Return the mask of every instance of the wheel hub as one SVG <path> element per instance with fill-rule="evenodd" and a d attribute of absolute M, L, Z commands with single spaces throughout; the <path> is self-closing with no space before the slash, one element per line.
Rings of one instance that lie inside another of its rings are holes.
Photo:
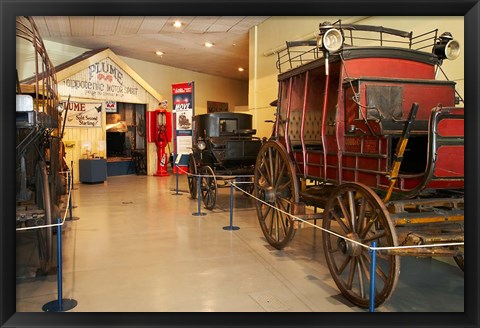
<path fill-rule="evenodd" d="M 270 186 L 265 189 L 264 188 L 265 196 L 265 201 L 269 203 L 273 203 L 275 201 L 276 197 L 276 192 L 273 187 Z"/>
<path fill-rule="evenodd" d="M 355 233 L 350 233 L 346 236 L 349 240 L 342 238 L 337 239 L 337 244 L 338 248 L 343 254 L 351 256 L 358 256 L 360 255 L 362 250 L 362 246 L 359 244 L 355 243 L 351 241 L 352 240 L 360 242 L 358 235 Z"/>

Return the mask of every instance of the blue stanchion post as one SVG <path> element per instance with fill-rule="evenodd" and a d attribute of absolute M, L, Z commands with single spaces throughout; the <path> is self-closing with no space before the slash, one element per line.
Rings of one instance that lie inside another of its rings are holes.
<path fill-rule="evenodd" d="M 178 186 L 178 171 L 179 169 L 177 164 L 175 164 L 176 170 L 174 170 L 175 172 L 176 180 L 176 184 L 175 193 L 171 195 L 182 195 L 182 193 L 177 192 L 179 191 Z"/>
<path fill-rule="evenodd" d="M 228 226 L 224 226 L 223 229 L 226 230 L 238 230 L 241 229 L 237 226 L 233 226 L 233 191 L 234 187 L 232 183 L 230 183 L 230 225 Z"/>
<path fill-rule="evenodd" d="M 76 190 L 76 188 L 74 188 L 74 169 L 73 167 L 74 163 L 75 162 L 71 161 L 71 169 L 72 183 L 71 188 L 72 190 Z"/>
<path fill-rule="evenodd" d="M 375 251 L 376 245 L 376 241 L 373 241 L 371 247 L 369 251 L 371 254 L 370 278 L 370 301 L 369 312 L 375 312 L 375 286 L 376 266 L 376 249 Z"/>
<path fill-rule="evenodd" d="M 192 213 L 192 215 L 197 216 L 203 216 L 207 214 L 202 212 L 201 211 L 201 177 L 202 176 L 198 175 L 197 184 L 197 194 L 198 204 L 198 208 L 197 212 Z"/>
<path fill-rule="evenodd" d="M 69 209 L 69 215 L 68 220 L 71 221 L 75 220 L 79 220 L 79 217 L 74 217 L 72 213 L 73 205 L 73 196 L 72 189 L 70 189 L 70 195 L 68 203 Z M 69 183 L 70 187 L 74 188 L 73 187 L 73 180 L 72 176 L 69 175 L 70 179 L 72 179 L 71 183 L 70 181 Z"/>
<path fill-rule="evenodd" d="M 61 229 L 62 227 L 61 220 L 59 217 L 57 220 L 57 296 L 57 300 L 52 301 L 45 304 L 42 308 L 43 311 L 48 312 L 60 312 L 67 311 L 73 308 L 77 305 L 77 301 L 73 299 L 63 299 L 63 287 L 62 252 L 62 233 Z"/>

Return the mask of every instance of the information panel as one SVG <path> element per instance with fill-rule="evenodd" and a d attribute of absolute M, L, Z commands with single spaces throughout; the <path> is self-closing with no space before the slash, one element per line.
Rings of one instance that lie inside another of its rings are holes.
<path fill-rule="evenodd" d="M 193 121 L 194 111 L 194 81 L 176 84 L 172 84 L 172 92 L 173 104 L 172 108 L 173 118 L 173 141 L 174 163 L 176 164 L 174 167 L 174 172 L 177 173 L 177 165 L 179 174 L 188 172 L 188 157 L 192 150 Z"/>

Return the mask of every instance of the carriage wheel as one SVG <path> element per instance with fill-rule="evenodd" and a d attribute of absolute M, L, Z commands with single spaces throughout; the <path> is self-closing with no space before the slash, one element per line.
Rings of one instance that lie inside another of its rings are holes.
<path fill-rule="evenodd" d="M 336 233 L 336 235 L 323 231 L 323 244 L 326 260 L 333 279 L 344 296 L 353 303 L 360 307 L 369 308 L 370 271 L 370 256 L 369 249 L 351 241 L 353 240 L 363 245 L 370 246 L 373 241 L 377 241 L 377 247 L 397 246 L 397 237 L 387 209 L 381 199 L 367 186 L 356 183 L 346 183 L 336 188 L 330 196 L 324 211 L 323 228 Z M 398 255 L 389 255 L 382 251 L 377 251 L 375 274 L 375 306 L 378 306 L 388 300 L 397 284 L 400 270 L 400 259 Z"/>
<path fill-rule="evenodd" d="M 264 202 L 256 201 L 257 216 L 263 233 L 268 243 L 277 249 L 283 249 L 292 239 L 296 230 L 294 229 L 293 220 L 287 213 L 294 214 L 295 205 L 299 200 L 299 190 L 298 183 L 293 165 L 284 147 L 280 143 L 273 141 L 269 141 L 262 146 L 257 157 L 254 174 L 254 195 Z M 283 210 L 281 211 L 277 210 L 276 208 Z M 274 207 L 264 204 L 266 203 Z"/>
<path fill-rule="evenodd" d="M 201 191 L 204 204 L 206 209 L 211 210 L 214 208 L 216 202 L 217 188 L 217 182 L 213 171 L 210 166 L 203 166 L 202 168 L 201 187 Z"/>
<path fill-rule="evenodd" d="M 52 206 L 50 198 L 50 187 L 48 181 L 47 169 L 44 161 L 39 161 L 36 166 L 35 179 L 35 185 L 37 197 L 37 206 L 45 210 L 44 224 L 48 225 L 52 224 L 51 214 Z M 52 233 L 53 235 L 52 227 L 46 227 L 37 230 L 39 262 L 39 267 L 37 271 L 37 275 L 47 275 L 52 266 L 53 254 L 53 250 Z"/>
<path fill-rule="evenodd" d="M 197 174 L 197 166 L 195 158 L 193 153 L 192 152 L 189 156 L 188 165 L 188 171 L 189 175 L 187 176 L 188 182 L 188 186 L 191 198 L 196 200 L 197 196 L 197 186 L 198 182 L 197 181 L 198 177 L 196 176 Z"/>

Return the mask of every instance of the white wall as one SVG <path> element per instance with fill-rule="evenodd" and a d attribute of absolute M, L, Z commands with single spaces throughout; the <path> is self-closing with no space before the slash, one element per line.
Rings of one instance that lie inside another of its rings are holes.
<path fill-rule="evenodd" d="M 464 48 L 464 26 L 463 17 L 379 17 L 318 17 L 273 17 L 250 30 L 249 93 L 249 112 L 254 114 L 254 126 L 257 130 L 257 136 L 264 137 L 270 136 L 272 125 L 263 121 L 274 119 L 275 109 L 268 104 L 277 98 L 277 90 L 278 86 L 277 79 L 278 72 L 276 66 L 277 55 L 271 55 L 272 51 L 284 48 L 286 41 L 293 41 L 302 39 L 313 38 L 318 31 L 319 24 L 325 21 L 333 22 L 341 18 L 343 23 L 377 25 L 412 32 L 416 35 L 438 28 L 440 33 L 447 31 L 451 32 Z M 454 61 L 445 61 L 442 67 L 450 80 L 454 80 L 457 84 L 457 89 L 463 98 L 464 82 L 464 58 L 463 53 Z M 439 75 L 438 79 L 445 79 Z"/>

